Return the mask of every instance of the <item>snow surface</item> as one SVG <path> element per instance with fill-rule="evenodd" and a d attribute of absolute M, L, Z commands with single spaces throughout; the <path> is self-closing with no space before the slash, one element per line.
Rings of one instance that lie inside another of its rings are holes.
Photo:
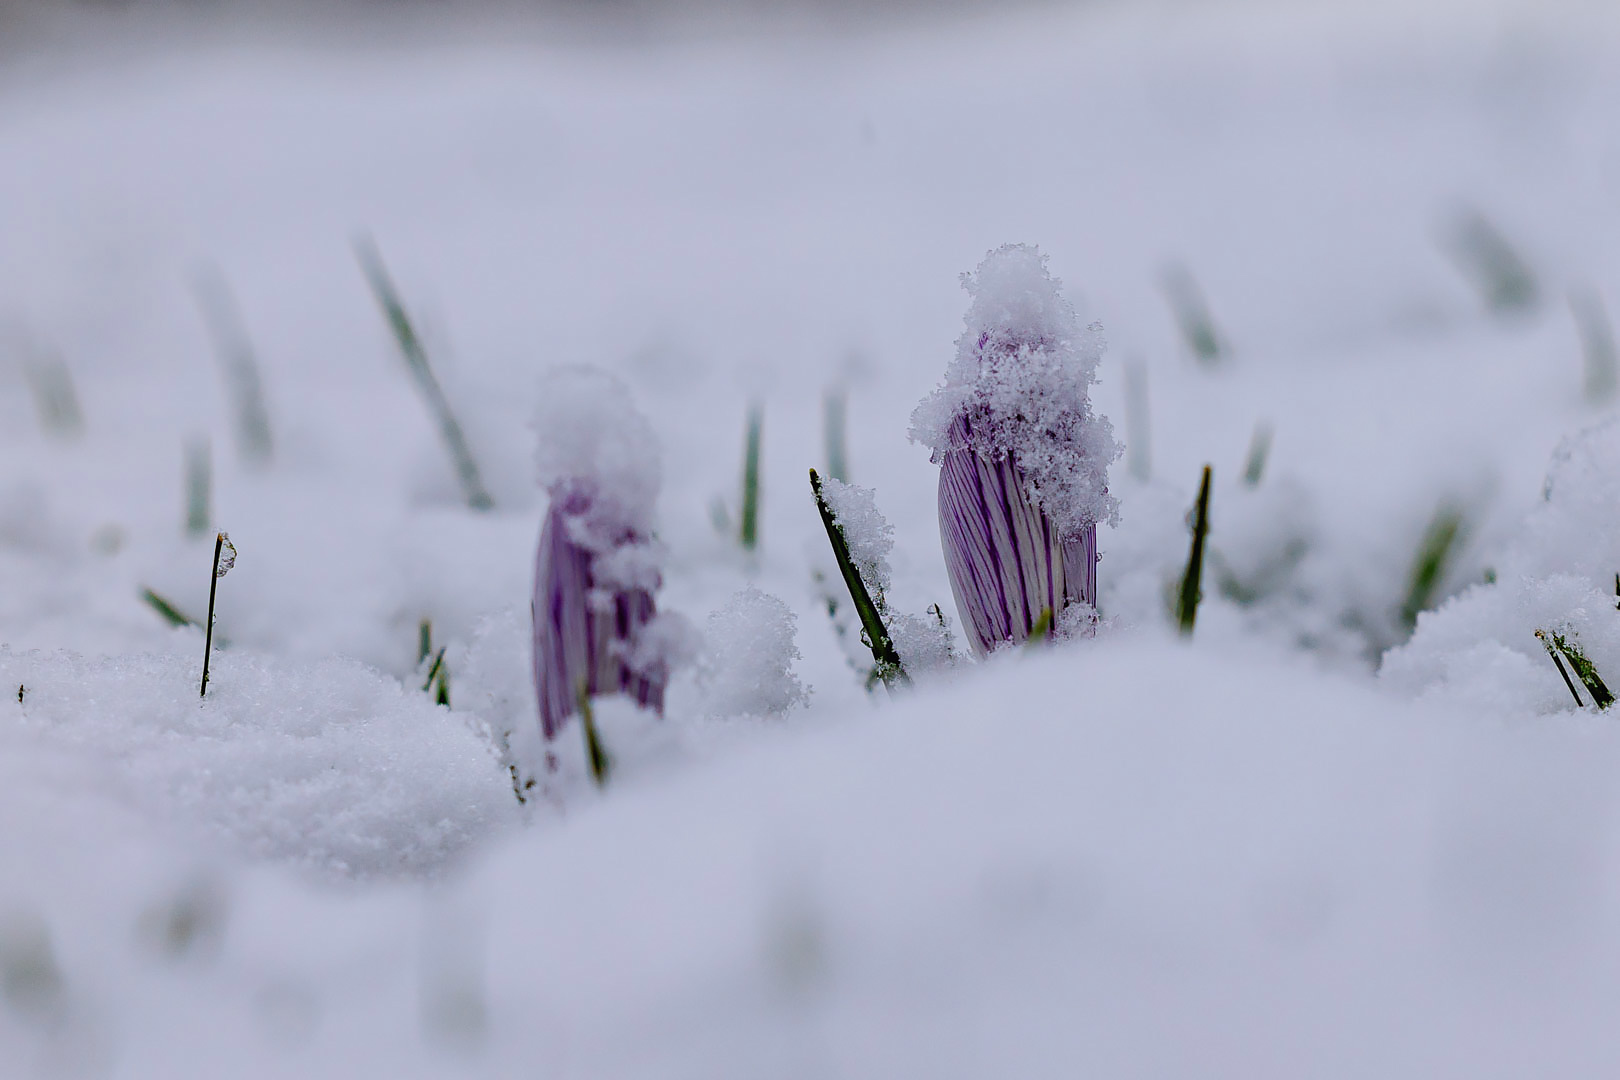
<path fill-rule="evenodd" d="M 0 1072 L 8 1076 L 874 1076 L 1608 1077 L 1620 1070 L 1620 743 L 1612 714 L 1576 709 L 1533 631 L 1570 632 L 1618 689 L 1620 437 L 1566 294 L 1619 303 L 1620 24 L 1606 7 L 1490 0 L 1462 5 L 1142 5 L 1000 11 L 837 34 L 352 49 L 233 45 L 0 68 L 0 739 Z M 914 692 L 868 692 L 825 608 L 828 548 L 804 475 L 826 457 L 820 404 L 830 388 L 848 399 L 848 468 L 892 522 L 890 609 L 951 612 L 934 517 L 935 471 L 905 421 L 951 360 L 964 306 L 957 276 L 1006 243 L 1040 244 L 1076 322 L 1107 330 L 1089 399 L 1123 442 L 1151 438 L 1142 474 L 1111 476 L 1119 522 L 1102 526 L 1097 636 L 915 671 Z M 664 558 L 661 605 L 701 623 L 745 588 L 760 590 L 728 631 L 746 706 L 712 709 L 698 669 L 673 680 L 663 723 L 604 700 L 597 719 L 615 770 L 599 791 L 579 735 L 540 747 L 527 651 L 532 557 L 548 495 L 534 481 L 535 409 L 552 409 L 585 461 L 615 438 L 662 446 L 663 487 L 630 470 Z M 474 514 L 350 249 L 356 233 L 375 235 L 496 505 Z M 239 459 L 231 385 L 191 286 L 200 265 L 219 266 L 261 369 L 275 458 Z M 1491 309 L 1444 232 L 1468 212 L 1491 221 L 1537 279 L 1529 309 Z M 1188 513 L 1204 463 L 1215 471 L 1204 598 L 1191 642 L 1171 637 L 1168 605 L 1188 554 Z M 749 403 L 764 404 L 760 548 L 744 553 L 710 509 L 735 497 Z M 202 633 L 169 627 L 140 597 L 149 587 L 196 620 L 207 610 L 213 530 L 228 529 L 242 554 L 220 590 L 208 699 L 198 701 Z M 1218 370 L 1197 364 L 1162 294 L 1169 265 L 1190 272 L 1227 351 Z M 1421 537 L 1444 506 L 1464 522 L 1412 635 L 1401 618 Z M 187 534 L 186 446 L 212 447 L 210 527 Z M 35 406 L 54 356 L 71 372 L 81 424 Z M 421 621 L 449 667 L 450 708 L 422 692 Z M 1128 430 L 1124 365 L 1140 372 L 1152 436 Z M 1276 434 L 1258 487 L 1241 475 L 1258 425 Z M 600 388 L 578 398 L 541 392 L 557 366 Z"/>

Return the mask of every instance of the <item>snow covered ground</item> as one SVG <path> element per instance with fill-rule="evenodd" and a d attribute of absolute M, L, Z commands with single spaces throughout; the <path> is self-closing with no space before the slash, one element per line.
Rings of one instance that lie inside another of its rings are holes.
<path fill-rule="evenodd" d="M 1620 684 L 1620 432 L 1604 364 L 1603 304 L 1620 305 L 1620 20 L 1600 8 L 1502 3 L 1423 10 L 1216 4 L 984 12 L 837 38 L 768 33 L 645 43 L 303 49 L 215 45 L 92 64 L 0 69 L 0 842 L 0 1063 L 37 1076 L 1612 1076 L 1620 1065 L 1620 742 L 1608 713 L 1577 707 L 1534 631 L 1560 634 Z M 1102 532 L 1100 635 L 920 676 L 912 692 L 869 694 L 826 612 L 818 579 L 837 581 L 805 469 L 825 466 L 824 395 L 848 397 L 848 469 L 894 526 L 891 605 L 954 614 L 935 522 L 935 467 L 906 434 L 911 410 L 942 378 L 968 301 L 956 277 L 1005 241 L 1039 243 L 1075 304 L 1109 339 L 1094 400 L 1128 450 L 1111 472 L 1121 523 Z M 662 445 L 663 605 L 711 632 L 708 654 L 674 682 L 661 726 L 602 709 L 614 778 L 595 790 L 574 725 L 545 775 L 529 671 L 527 602 L 542 511 L 530 418 L 546 368 L 595 364 L 627 383 Z M 353 252 L 358 235 L 375 239 L 468 437 L 495 509 L 472 511 Z M 224 281 L 261 370 L 274 449 L 267 463 L 245 452 L 200 295 Z M 1204 602 L 1190 643 L 1174 637 L 1168 601 L 1188 553 L 1187 517 L 1204 463 L 1215 472 Z M 233 536 L 206 702 L 197 701 L 203 634 L 160 619 L 142 589 L 202 617 L 216 527 Z M 749 403 L 763 410 L 760 548 L 745 554 L 715 517 L 736 523 Z M 209 446 L 209 520 L 187 535 L 186 448 Z M 1428 529 L 1455 527 L 1411 633 L 1413 574 Z M 445 649 L 450 708 L 422 693 L 421 620 Z M 1166 299 L 1207 308 L 1217 355 L 1201 360 Z M 1243 478 L 1256 429 L 1273 433 L 1259 482 Z M 794 648 L 808 706 L 771 664 Z"/>

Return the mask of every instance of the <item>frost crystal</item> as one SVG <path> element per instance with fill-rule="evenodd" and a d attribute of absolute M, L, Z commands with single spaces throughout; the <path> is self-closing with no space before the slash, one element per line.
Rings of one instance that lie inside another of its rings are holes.
<path fill-rule="evenodd" d="M 234 566 L 237 552 L 227 533 L 222 532 L 218 534 L 220 552 L 215 571 L 215 578 L 223 578 Z"/>
<path fill-rule="evenodd" d="M 1096 605 L 1096 524 L 1117 519 L 1117 501 L 1107 491 L 1107 467 L 1120 454 L 1107 420 L 1093 415 L 1087 394 L 1104 344 L 1096 327 L 1084 331 L 1035 247 L 1008 244 L 988 254 L 976 273 L 962 278 L 973 300 L 944 385 L 921 403 L 913 415 L 912 438 L 929 446 L 940 466 L 939 507 L 942 546 L 957 605 L 974 652 L 982 657 L 1002 643 L 1024 641 L 1043 617 L 1058 618 L 1070 604 Z"/>
<path fill-rule="evenodd" d="M 869 590 L 876 594 L 888 592 L 891 581 L 891 572 L 888 557 L 894 546 L 894 529 L 877 509 L 874 490 L 828 477 L 821 479 L 822 494 L 842 531 L 851 559 Z"/>

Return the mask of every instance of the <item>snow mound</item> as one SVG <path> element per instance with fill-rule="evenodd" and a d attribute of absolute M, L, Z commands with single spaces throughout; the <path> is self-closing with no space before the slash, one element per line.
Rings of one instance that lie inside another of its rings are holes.
<path fill-rule="evenodd" d="M 737 593 L 725 606 L 709 615 L 699 673 L 706 713 L 713 717 L 777 715 L 808 704 L 809 692 L 793 672 L 793 664 L 802 656 L 795 643 L 796 616 L 784 602 L 751 586 Z"/>
<path fill-rule="evenodd" d="M 1093 414 L 1088 394 L 1106 344 L 1099 325 L 1083 328 L 1037 247 L 1010 243 L 988 253 L 976 272 L 961 277 L 972 299 L 945 382 L 914 410 L 911 438 L 931 448 L 935 462 L 959 444 L 953 428 L 965 415 L 973 449 L 995 460 L 1013 455 L 1024 473 L 1028 496 L 1050 517 L 1065 539 L 1076 538 L 1087 526 L 1117 519 L 1117 501 L 1108 491 L 1107 467 L 1121 454 L 1107 419 Z"/>
<path fill-rule="evenodd" d="M 1616 612 L 1616 574 L 1620 569 L 1620 530 L 1614 527 L 1615 508 L 1620 505 L 1620 420 L 1612 420 L 1565 439 L 1555 451 L 1543 487 L 1543 496 L 1498 564 L 1496 582 L 1474 585 L 1436 610 L 1420 615 L 1411 641 L 1385 654 L 1379 674 L 1385 683 L 1411 693 L 1449 698 L 1495 714 L 1547 713 L 1571 707 L 1575 702 L 1535 631 L 1557 632 L 1581 650 L 1612 689 L 1620 686 L 1620 612 Z"/>
<path fill-rule="evenodd" d="M 488 740 L 470 717 L 434 705 L 429 697 L 352 660 L 331 659 L 300 666 L 233 649 L 215 654 L 207 699 L 198 698 L 201 641 L 195 657 L 151 654 L 97 660 L 64 653 L 18 653 L 0 645 L 0 685 L 10 688 L 0 710 L 10 715 L 11 736 L 78 755 L 94 784 L 147 815 L 200 828 L 245 855 L 292 864 L 330 877 L 371 877 L 430 872 L 512 819 L 515 804 Z M 176 634 L 189 644 L 199 635 Z"/>

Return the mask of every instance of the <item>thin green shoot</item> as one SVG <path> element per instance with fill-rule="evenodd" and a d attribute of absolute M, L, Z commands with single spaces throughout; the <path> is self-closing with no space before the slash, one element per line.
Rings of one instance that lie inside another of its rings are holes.
<path fill-rule="evenodd" d="M 1201 581 L 1206 538 L 1208 531 L 1208 511 L 1212 472 L 1211 466 L 1206 465 L 1203 469 L 1199 492 L 1193 515 L 1192 536 L 1188 562 L 1179 590 L 1176 611 L 1179 634 L 1189 638 L 1194 632 L 1197 607 L 1201 599 Z"/>
<path fill-rule="evenodd" d="M 1584 703 L 1552 642 L 1544 632 L 1539 629 L 1535 631 L 1535 635 L 1543 644 L 1575 701 L 1577 707 L 1584 707 Z"/>
<path fill-rule="evenodd" d="M 1202 291 L 1188 268 L 1180 263 L 1171 263 L 1161 273 L 1161 285 L 1181 335 L 1197 361 L 1208 368 L 1218 366 L 1224 359 L 1227 351 L 1221 336 L 1217 330 Z"/>
<path fill-rule="evenodd" d="M 273 455 L 273 437 L 257 356 L 244 326 L 238 305 L 221 271 L 211 266 L 199 271 L 193 278 L 193 290 L 210 336 L 233 407 L 238 455 L 245 464 L 256 467 L 268 464 Z"/>
<path fill-rule="evenodd" d="M 762 427 L 762 408 L 756 403 L 749 407 L 746 432 L 739 532 L 739 540 L 744 550 L 754 551 L 758 544 L 760 493 L 760 462 Z"/>
<path fill-rule="evenodd" d="M 1409 633 L 1415 627 L 1418 614 L 1432 606 L 1438 593 L 1450 560 L 1464 533 L 1464 515 L 1454 504 L 1446 503 L 1440 506 L 1421 539 L 1414 562 L 1405 599 L 1400 612 L 1401 623 Z"/>
<path fill-rule="evenodd" d="M 905 671 L 879 610 L 858 570 L 853 563 L 843 529 L 823 495 L 821 481 L 815 469 L 810 469 L 809 475 L 812 492 L 837 563 L 863 628 L 863 638 L 873 654 L 876 676 L 892 691 L 898 686 L 909 685 L 911 680 Z"/>
<path fill-rule="evenodd" d="M 450 707 L 449 676 L 450 678 L 449 664 L 442 664 L 439 671 L 435 701 L 439 706 Z"/>
<path fill-rule="evenodd" d="M 205 627 L 205 654 L 201 679 L 200 697 L 205 697 L 209 679 L 218 581 L 235 565 L 236 550 L 225 531 L 216 534 L 213 563 L 213 574 L 211 579 L 207 619 Z"/>
<path fill-rule="evenodd" d="M 1261 481 L 1267 464 L 1273 437 L 1273 430 L 1268 423 L 1262 421 L 1257 423 L 1253 432 L 1247 456 L 1243 477 L 1246 487 L 1256 488 Z"/>
<path fill-rule="evenodd" d="M 1128 474 L 1139 483 L 1147 483 L 1151 477 L 1151 437 L 1148 387 L 1146 367 L 1140 359 L 1134 358 L 1125 361 L 1124 374 L 1126 440 L 1126 465 Z"/>
<path fill-rule="evenodd" d="M 493 500 L 485 487 L 465 436 L 432 369 L 425 351 L 372 238 L 362 235 L 353 242 L 362 269 L 390 326 L 403 357 L 434 418 L 450 456 L 468 505 L 474 510 L 485 511 L 493 508 Z"/>
<path fill-rule="evenodd" d="M 171 627 L 202 626 L 199 621 L 179 610 L 174 604 L 151 589 L 143 587 L 141 591 L 141 599 L 167 622 Z"/>
<path fill-rule="evenodd" d="M 190 441 L 185 445 L 186 535 L 193 537 L 203 536 L 210 527 L 212 476 L 210 444 L 204 436 Z"/>
<path fill-rule="evenodd" d="M 584 736 L 587 761 L 593 780 L 598 788 L 605 788 L 610 778 L 613 766 L 612 759 L 601 739 L 595 722 L 590 698 L 585 681 L 581 679 L 577 693 L 577 704 Z"/>
<path fill-rule="evenodd" d="M 826 447 L 827 472 L 829 476 L 848 483 L 849 475 L 847 459 L 847 391 L 840 386 L 827 391 L 824 397 L 824 435 Z"/>

